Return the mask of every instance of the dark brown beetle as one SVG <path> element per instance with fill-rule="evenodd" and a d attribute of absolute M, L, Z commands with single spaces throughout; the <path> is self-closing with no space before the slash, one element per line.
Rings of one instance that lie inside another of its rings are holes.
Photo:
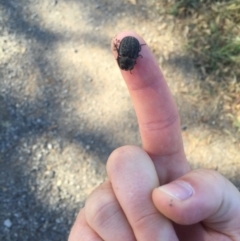
<path fill-rule="evenodd" d="M 120 69 L 128 71 L 129 70 L 131 74 L 131 71 L 134 67 L 136 63 L 136 59 L 140 56 L 141 57 L 143 56 L 138 53 L 141 51 L 141 46 L 146 44 L 140 44 L 138 40 L 134 37 L 130 36 L 126 36 L 128 37 L 124 37 L 120 42 L 120 40 L 116 40 L 116 43 L 114 43 L 114 50 L 116 50 L 118 54 L 117 60 L 118 66 L 119 64 Z"/>

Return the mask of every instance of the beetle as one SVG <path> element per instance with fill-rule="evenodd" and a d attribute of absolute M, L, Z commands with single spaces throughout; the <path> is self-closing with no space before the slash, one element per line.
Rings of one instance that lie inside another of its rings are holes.
<path fill-rule="evenodd" d="M 134 67 L 136 65 L 136 61 L 138 57 L 142 57 L 143 56 L 138 53 L 141 51 L 141 46 L 146 44 L 140 44 L 138 40 L 134 37 L 130 36 L 125 36 L 121 41 L 116 39 L 116 41 L 114 44 L 114 50 L 117 51 L 118 55 L 117 59 L 116 59 L 120 69 L 128 71 L 129 70 L 132 75 L 131 71 Z"/>

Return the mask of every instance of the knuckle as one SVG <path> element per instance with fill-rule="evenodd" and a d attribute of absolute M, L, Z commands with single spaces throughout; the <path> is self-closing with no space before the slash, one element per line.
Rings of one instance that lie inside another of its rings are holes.
<path fill-rule="evenodd" d="M 159 218 L 159 213 L 153 212 L 152 213 L 146 214 L 135 220 L 133 224 L 134 228 L 135 229 L 139 230 L 143 230 L 147 228 L 145 227 L 148 227 L 155 224 L 153 223 L 156 222 Z"/>
<path fill-rule="evenodd" d="M 172 115 L 167 118 L 163 120 L 162 119 L 156 120 L 150 122 L 144 123 L 140 123 L 140 128 L 143 130 L 153 132 L 158 131 L 162 131 L 171 128 L 175 123 L 179 121 L 179 117 L 176 113 L 175 115 Z"/>
<path fill-rule="evenodd" d="M 199 178 L 206 180 L 206 176 L 208 181 L 210 183 L 216 183 L 223 184 L 225 183 L 225 179 L 220 173 L 216 171 L 211 169 L 207 169 L 201 168 L 202 169 L 197 169 L 193 171 L 198 175 L 199 175 Z"/>
<path fill-rule="evenodd" d="M 101 226 L 107 225 L 107 224 L 115 215 L 118 211 L 119 211 L 120 207 L 113 193 L 109 192 L 93 192 L 86 202 L 85 209 L 86 207 L 86 219 L 90 226 L 94 226 L 96 228 L 103 227 Z"/>

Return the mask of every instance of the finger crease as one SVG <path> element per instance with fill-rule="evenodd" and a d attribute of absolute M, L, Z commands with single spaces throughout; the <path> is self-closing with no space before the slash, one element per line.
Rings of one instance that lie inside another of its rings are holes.
<path fill-rule="evenodd" d="M 178 122 L 179 117 L 178 115 L 174 115 L 164 120 L 160 119 L 145 123 L 139 123 L 140 129 L 143 129 L 149 131 L 157 131 L 167 129 L 176 123 L 177 120 Z"/>

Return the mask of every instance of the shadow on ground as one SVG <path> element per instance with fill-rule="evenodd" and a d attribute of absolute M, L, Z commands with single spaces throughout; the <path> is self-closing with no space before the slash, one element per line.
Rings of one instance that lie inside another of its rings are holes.
<path fill-rule="evenodd" d="M 78 209 L 81 204 L 77 203 L 70 208 L 63 204 L 64 200 L 60 200 L 55 207 L 45 205 L 37 200 L 33 191 L 39 184 L 35 179 L 35 175 L 43 170 L 47 164 L 45 158 L 49 153 L 42 151 L 38 159 L 34 159 L 35 151 L 34 146 L 38 145 L 38 141 L 43 141 L 42 146 L 44 150 L 48 148 L 48 140 L 54 139 L 58 142 L 61 152 L 68 143 L 74 143 L 83 148 L 92 146 L 85 151 L 91 156 L 96 157 L 100 160 L 106 160 L 111 151 L 120 145 L 117 141 L 111 142 L 106 138 L 112 134 L 107 130 L 97 131 L 90 127 L 86 130 L 80 130 L 79 126 L 87 120 L 74 115 L 74 111 L 68 104 L 74 94 L 64 91 L 69 87 L 67 83 L 63 81 L 64 77 L 56 65 L 50 61 L 45 56 L 57 42 L 66 41 L 64 35 L 53 33 L 28 20 L 27 1 L 7 1 L 0 1 L 0 6 L 7 17 L 1 22 L 5 25 L 2 30 L 6 37 L 4 42 L 7 43 L 7 36 L 11 35 L 29 44 L 23 57 L 16 54 L 9 62 L 1 63 L 0 68 L 0 85 L 1 89 L 0 96 L 0 113 L 1 117 L 0 128 L 0 204 L 1 208 L 0 221 L 0 240 L 57 240 L 66 240 L 70 226 Z M 36 73 L 35 79 L 36 91 L 34 98 L 22 95 L 31 79 L 32 72 Z M 97 36 L 85 34 L 84 38 L 91 44 Z M 46 184 L 45 194 L 51 193 L 51 186 Z M 47 179 L 43 177 L 42 181 L 48 183 Z M 97 18 L 102 18 L 103 11 Z M 83 161 L 80 156 L 76 161 Z M 29 168 L 35 165 L 35 169 Z M 7 225 L 7 219 L 11 224 Z"/>

